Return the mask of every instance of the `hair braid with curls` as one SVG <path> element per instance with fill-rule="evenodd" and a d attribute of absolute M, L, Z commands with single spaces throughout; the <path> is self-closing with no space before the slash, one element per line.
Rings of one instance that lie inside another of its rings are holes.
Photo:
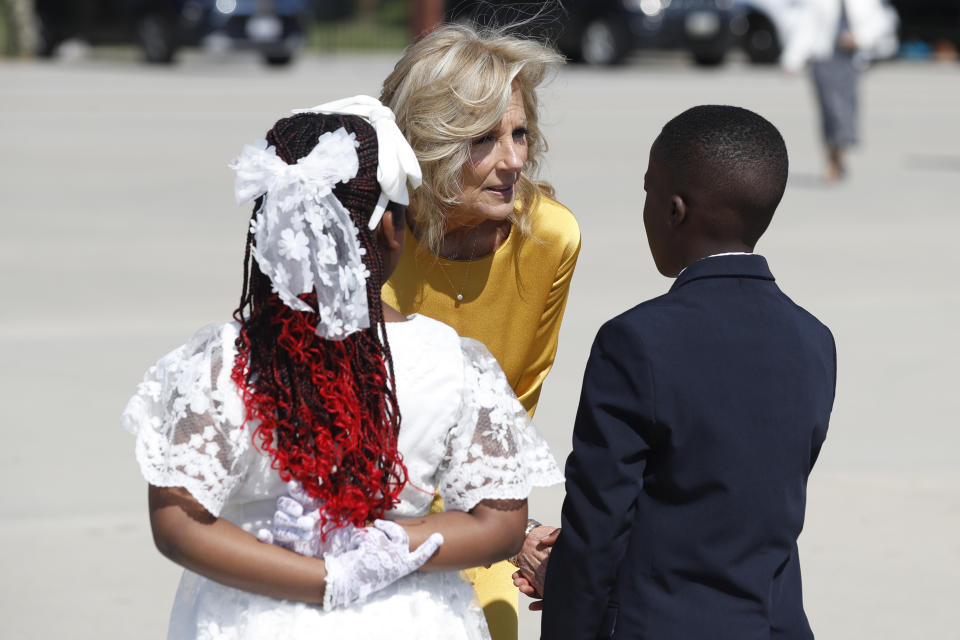
<path fill-rule="evenodd" d="M 367 297 L 371 326 L 338 342 L 316 336 L 317 314 L 289 309 L 272 290 L 270 282 L 251 258 L 252 233 L 248 233 L 244 264 L 244 283 L 240 304 L 233 317 L 242 324 L 231 378 L 242 391 L 248 420 L 260 420 L 253 439 L 272 458 L 272 464 L 284 481 L 296 479 L 310 495 L 325 502 L 321 517 L 324 530 L 349 523 L 359 526 L 396 506 L 407 475 L 397 445 L 400 415 L 396 397 L 392 360 L 384 326 L 380 292 L 383 282 L 383 264 L 368 222 L 381 191 L 377 181 L 377 142 L 374 128 L 358 116 L 306 113 L 279 120 L 265 137 L 280 158 L 291 165 L 314 149 L 320 134 L 342 128 L 357 135 L 359 167 L 357 177 L 332 189 L 356 225 L 364 262 L 370 274 L 367 280 Z M 315 309 L 317 296 L 313 291 L 300 297 Z M 254 208 L 255 216 L 262 201 L 258 200 Z"/>

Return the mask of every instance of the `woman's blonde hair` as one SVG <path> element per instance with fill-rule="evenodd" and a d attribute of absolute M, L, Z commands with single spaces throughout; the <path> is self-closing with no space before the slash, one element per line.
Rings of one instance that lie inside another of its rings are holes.
<path fill-rule="evenodd" d="M 536 90 L 563 62 L 562 56 L 539 42 L 505 34 L 502 30 L 476 30 L 466 25 L 444 25 L 408 47 L 384 83 L 380 100 L 394 111 L 399 126 L 415 151 L 423 172 L 423 185 L 412 194 L 410 209 L 414 221 L 423 231 L 422 243 L 438 254 L 449 212 L 460 202 L 462 191 L 462 168 L 469 159 L 471 142 L 496 128 L 508 108 L 514 81 L 519 88 L 527 118 L 527 161 L 515 188 L 519 205 L 509 219 L 525 237 L 530 234 L 531 214 L 543 195 L 553 196 L 552 186 L 536 180 L 540 155 L 548 148 L 539 126 L 539 112 Z"/>

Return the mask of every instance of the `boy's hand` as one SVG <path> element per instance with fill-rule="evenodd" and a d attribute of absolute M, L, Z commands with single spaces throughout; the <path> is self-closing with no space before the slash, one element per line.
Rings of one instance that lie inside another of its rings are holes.
<path fill-rule="evenodd" d="M 542 595 L 538 593 L 531 583 L 521 576 L 520 572 L 516 571 L 512 576 L 514 584 L 519 590 L 522 593 L 535 600 L 528 605 L 528 609 L 531 611 L 538 611 L 542 609 Z"/>

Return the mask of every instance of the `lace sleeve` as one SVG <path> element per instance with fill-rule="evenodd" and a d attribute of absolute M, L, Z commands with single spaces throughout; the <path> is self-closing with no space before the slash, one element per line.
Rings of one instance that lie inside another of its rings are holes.
<path fill-rule="evenodd" d="M 216 517 L 242 478 L 246 467 L 244 456 L 252 447 L 250 434 L 243 427 L 245 413 L 241 399 L 230 377 L 233 363 L 234 343 L 237 333 L 235 325 L 202 329 L 184 345 L 166 355 L 147 371 L 122 415 L 123 427 L 136 437 L 135 452 L 143 477 L 152 485 L 162 487 L 183 487 Z"/>
<path fill-rule="evenodd" d="M 525 410 L 510 387 L 498 363 L 482 343 L 463 337 L 462 346 L 464 358 L 464 388 L 463 399 L 457 423 L 448 434 L 443 458 L 438 473 L 438 487 L 447 509 L 467 511 L 484 499 L 526 499 L 534 486 L 546 486 L 562 482 L 563 477 L 547 444 L 532 424 Z"/>

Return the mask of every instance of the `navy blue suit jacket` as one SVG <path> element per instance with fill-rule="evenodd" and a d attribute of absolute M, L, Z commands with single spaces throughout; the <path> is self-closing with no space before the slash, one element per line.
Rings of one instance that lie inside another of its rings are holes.
<path fill-rule="evenodd" d="M 562 532 L 547 565 L 542 631 L 543 639 L 643 638 L 658 640 L 799 640 L 813 637 L 803 609 L 797 541 L 804 519 L 807 478 L 825 438 L 835 393 L 836 357 L 833 337 L 826 327 L 779 290 L 764 258 L 752 254 L 706 258 L 687 267 L 667 294 L 641 304 L 604 324 L 597 334 L 585 372 L 573 438 L 573 450 L 566 464 L 566 495 L 562 512 Z"/>

